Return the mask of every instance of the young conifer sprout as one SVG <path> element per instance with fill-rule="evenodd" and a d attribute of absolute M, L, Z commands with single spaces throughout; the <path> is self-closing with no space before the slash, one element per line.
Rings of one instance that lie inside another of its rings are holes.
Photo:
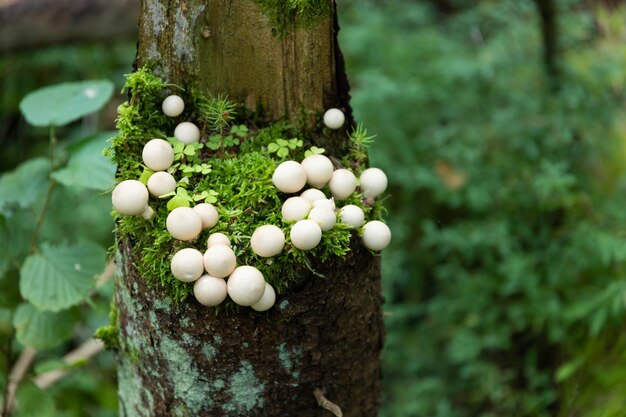
<path fill-rule="evenodd" d="M 219 245 L 223 245 L 229 247 L 230 247 L 230 241 L 228 237 L 224 234 L 222 233 L 213 233 L 208 237 L 207 242 L 207 248 L 211 248 L 212 246 Z"/>
<path fill-rule="evenodd" d="M 174 158 L 174 152 L 170 143 L 162 139 L 152 139 L 145 144 L 142 153 L 142 158 L 145 165 L 152 170 L 157 171 L 163 171 L 168 169 L 172 165 Z"/>
<path fill-rule="evenodd" d="M 207 272 L 212 276 L 219 278 L 224 278 L 232 273 L 236 266 L 236 257 L 233 251 L 229 246 L 221 245 L 213 245 L 204 253 L 204 266 Z"/>
<path fill-rule="evenodd" d="M 381 194 L 386 190 L 388 182 L 387 178 L 385 174 L 381 169 L 377 168 L 369 168 L 361 173 L 360 178 L 360 186 L 362 193 L 365 197 L 370 197 L 374 198 Z"/>
<path fill-rule="evenodd" d="M 261 272 L 257 269 L 251 266 L 240 266 L 233 271 L 227 282 L 227 286 L 228 294 L 235 303 L 242 306 L 251 306 L 261 300 L 265 291 L 265 281 Z"/>
<path fill-rule="evenodd" d="M 181 142 L 188 145 L 199 141 L 200 137 L 200 131 L 196 125 L 192 123 L 188 122 L 182 122 L 175 127 L 174 134 L 175 138 Z"/>
<path fill-rule="evenodd" d="M 347 198 L 355 191 L 356 187 L 356 178 L 352 172 L 346 169 L 339 169 L 334 171 L 329 183 L 329 187 L 332 194 L 335 199 L 339 200 L 343 200 Z"/>
<path fill-rule="evenodd" d="M 202 232 L 202 220 L 199 214 L 192 209 L 187 207 L 178 207 L 170 212 L 166 220 L 166 227 L 171 236 L 178 240 L 189 241 L 194 239 Z"/>
<path fill-rule="evenodd" d="M 313 220 L 305 219 L 307 220 L 301 220 L 291 227 L 290 238 L 293 245 L 297 248 L 303 250 L 309 250 L 315 248 L 320 243 L 322 235 L 321 227 Z"/>
<path fill-rule="evenodd" d="M 388 226 L 383 222 L 374 220 L 376 221 L 371 221 L 365 224 L 362 231 L 362 237 L 364 245 L 371 250 L 378 251 L 382 250 L 388 246 L 391 240 L 391 232 Z"/>
<path fill-rule="evenodd" d="M 305 219 L 309 213 L 312 207 L 311 202 L 305 198 L 299 197 L 291 197 L 284 202 L 282 206 L 281 212 L 283 219 L 288 222 L 296 221 Z"/>
<path fill-rule="evenodd" d="M 184 110 L 185 105 L 183 99 L 176 95 L 170 95 L 163 100 L 162 106 L 162 110 L 165 115 L 171 117 L 176 117 L 180 115 Z"/>
<path fill-rule="evenodd" d="M 324 123 L 328 128 L 333 129 L 338 129 L 342 127 L 345 122 L 345 116 L 343 112 L 339 109 L 335 108 L 329 108 L 324 114 L 323 119 Z"/>
<path fill-rule="evenodd" d="M 173 257 L 171 263 L 171 271 L 174 276 L 181 281 L 186 282 L 192 282 L 198 279 L 204 272 L 204 266 L 202 253 L 196 249 L 190 248 L 186 248 L 178 251 Z"/>
<path fill-rule="evenodd" d="M 151 220 L 154 216 L 155 213 L 153 209 L 149 206 L 148 205 L 144 211 L 141 215 L 144 219 L 149 220 Z"/>
<path fill-rule="evenodd" d="M 316 188 L 321 188 L 325 186 L 332 176 L 334 169 L 333 165 L 329 158 L 323 155 L 316 154 L 305 157 L 301 164 L 306 173 L 308 184 Z"/>
<path fill-rule="evenodd" d="M 214 227 L 217 223 L 219 219 L 219 215 L 217 211 L 213 205 L 209 203 L 201 203 L 193 207 L 193 210 L 197 212 L 200 216 L 202 220 L 202 229 L 208 229 Z"/>
<path fill-rule="evenodd" d="M 205 274 L 200 277 L 194 284 L 194 296 L 199 303 L 206 306 L 216 306 L 223 302 L 227 296 L 227 285 L 224 279 L 215 277 Z"/>
<path fill-rule="evenodd" d="M 304 198 L 308 200 L 312 203 L 317 200 L 324 199 L 326 199 L 326 196 L 321 190 L 313 188 L 310 188 L 301 193 L 300 197 Z"/>
<path fill-rule="evenodd" d="M 169 173 L 165 171 L 160 171 L 155 173 L 150 176 L 147 183 L 147 187 L 150 193 L 154 196 L 158 197 L 165 194 L 169 193 L 175 190 L 177 183 L 175 178 Z"/>
<path fill-rule="evenodd" d="M 273 184 L 281 191 L 285 193 L 294 193 L 300 191 L 306 183 L 306 172 L 300 163 L 293 161 L 285 161 L 278 166 L 273 173 L 272 180 Z"/>
<path fill-rule="evenodd" d="M 334 211 L 327 208 L 321 207 L 315 207 L 309 212 L 308 219 L 315 221 L 320 227 L 322 231 L 327 231 L 332 229 L 336 223 L 336 215 Z"/>
<path fill-rule="evenodd" d="M 251 305 L 251 308 L 257 311 L 261 312 L 269 310 L 274 304 L 276 299 L 276 295 L 275 291 L 271 285 L 266 282 L 265 285 L 265 290 L 261 299 L 256 303 Z"/>
<path fill-rule="evenodd" d="M 145 210 L 148 204 L 149 193 L 145 185 L 136 180 L 126 180 L 119 183 L 114 189 L 112 193 L 112 204 L 115 210 L 124 215 L 141 215 Z"/>
<path fill-rule="evenodd" d="M 270 257 L 275 256 L 281 253 L 284 247 L 285 241 L 285 236 L 283 232 L 279 227 L 272 225 L 264 225 L 257 228 L 252 235 L 250 242 L 251 247 L 254 253 L 262 257 Z"/>
<path fill-rule="evenodd" d="M 347 205 L 340 209 L 339 214 L 341 221 L 346 224 L 352 228 L 358 228 L 362 226 L 364 222 L 364 214 L 363 210 L 359 207 L 355 205 Z"/>
<path fill-rule="evenodd" d="M 335 211 L 336 207 L 334 200 L 334 198 L 329 198 L 331 199 L 326 199 L 314 200 L 312 204 L 313 208 L 324 208 L 328 209 L 332 211 Z"/>

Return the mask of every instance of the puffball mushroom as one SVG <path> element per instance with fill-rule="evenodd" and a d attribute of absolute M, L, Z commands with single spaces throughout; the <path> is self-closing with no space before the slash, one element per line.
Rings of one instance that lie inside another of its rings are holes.
<path fill-rule="evenodd" d="M 145 165 L 152 170 L 157 171 L 163 171 L 168 169 L 172 165 L 174 158 L 174 152 L 170 143 L 162 139 L 152 139 L 145 144 L 142 153 L 142 158 Z"/>
<path fill-rule="evenodd" d="M 114 189 L 112 193 L 112 204 L 115 210 L 124 215 L 141 215 L 147 207 L 149 195 L 148 190 L 144 184 L 136 180 L 126 180 L 119 183 Z"/>
<path fill-rule="evenodd" d="M 338 129 L 342 127 L 345 122 L 345 116 L 343 112 L 339 109 L 335 108 L 329 108 L 324 114 L 323 119 L 324 123 L 328 128 L 333 129 Z"/>
<path fill-rule="evenodd" d="M 194 239 L 199 235 L 202 230 L 202 220 L 199 214 L 192 209 L 187 207 L 178 207 L 170 212 L 166 220 L 166 227 L 171 236 L 178 240 L 189 241 Z"/>
<path fill-rule="evenodd" d="M 322 234 L 321 227 L 313 220 L 306 219 L 298 221 L 295 225 L 292 226 L 290 233 L 291 243 L 297 248 L 303 250 L 310 250 L 317 246 L 321 240 Z"/>
<path fill-rule="evenodd" d="M 232 273 L 236 266 L 236 257 L 233 251 L 229 246 L 221 245 L 213 245 L 204 253 L 204 266 L 207 272 L 211 275 L 218 278 L 222 278 L 226 277 Z"/>
<path fill-rule="evenodd" d="M 275 302 L 276 296 L 275 292 L 272 286 L 266 282 L 265 285 L 265 290 L 261 299 L 256 303 L 251 305 L 251 308 L 257 311 L 261 312 L 269 310 L 273 306 Z"/>
<path fill-rule="evenodd" d="M 346 224 L 352 228 L 357 228 L 362 226 L 364 221 L 364 214 L 363 210 L 359 207 L 355 205 L 346 205 L 339 211 L 339 215 L 342 222 Z"/>
<path fill-rule="evenodd" d="M 273 173 L 272 180 L 273 184 L 281 191 L 287 193 L 294 193 L 300 191 L 306 183 L 307 178 L 306 176 L 306 172 L 300 163 L 293 161 L 285 161 L 278 166 Z"/>
<path fill-rule="evenodd" d="M 284 220 L 288 222 L 302 220 L 306 218 L 309 213 L 311 209 L 311 202 L 305 198 L 299 197 L 291 197 L 284 202 L 282 206 L 281 213 Z"/>
<path fill-rule="evenodd" d="M 227 288 L 228 294 L 235 303 L 242 306 L 250 306 L 258 302 L 262 299 L 266 287 L 264 278 L 261 272 L 257 269 L 251 266 L 240 266 L 233 271 L 227 282 Z"/>
<path fill-rule="evenodd" d="M 312 203 L 317 200 L 324 199 L 326 199 L 326 195 L 320 190 L 319 189 L 311 188 L 312 189 L 308 189 L 301 193 L 300 197 L 304 198 L 308 200 Z"/>
<path fill-rule="evenodd" d="M 336 223 L 336 215 L 334 211 L 327 208 L 321 207 L 315 207 L 309 212 L 308 219 L 315 221 L 320 227 L 322 231 L 327 231 L 333 228 Z"/>
<path fill-rule="evenodd" d="M 147 182 L 147 188 L 151 194 L 157 197 L 171 192 L 175 190 L 177 182 L 175 178 L 169 173 L 165 171 L 160 171 L 155 173 L 150 176 Z"/>
<path fill-rule="evenodd" d="M 252 235 L 250 242 L 253 252 L 259 256 L 264 257 L 271 257 L 280 254 L 284 248 L 285 236 L 283 232 L 279 227 L 272 225 L 264 225 L 257 228 Z"/>
<path fill-rule="evenodd" d="M 217 211 L 213 205 L 208 203 L 201 203 L 193 207 L 193 210 L 197 212 L 200 216 L 202 220 L 202 229 L 206 229 L 214 227 L 217 223 L 219 219 L 219 215 Z"/>
<path fill-rule="evenodd" d="M 363 242 L 366 247 L 372 250 L 379 251 L 387 247 L 391 240 L 391 232 L 388 226 L 383 222 L 374 220 L 376 221 L 371 221 L 365 224 L 363 228 L 362 235 Z"/>
<path fill-rule="evenodd" d="M 326 199 L 314 200 L 312 204 L 313 208 L 324 208 L 328 209 L 332 211 L 335 211 L 336 207 L 334 200 L 334 198 L 329 198 L 331 199 Z"/>
<path fill-rule="evenodd" d="M 388 182 L 386 175 L 381 169 L 377 168 L 369 168 L 361 173 L 360 178 L 360 185 L 362 193 L 365 197 L 371 197 L 373 198 L 381 194 L 386 190 Z"/>
<path fill-rule="evenodd" d="M 153 218 L 155 213 L 153 209 L 149 206 L 148 205 L 144 211 L 143 211 L 141 215 L 144 219 L 149 220 Z"/>
<path fill-rule="evenodd" d="M 204 272 L 204 266 L 202 253 L 196 249 L 190 248 L 186 248 L 178 251 L 173 257 L 171 261 L 171 271 L 174 276 L 181 281 L 186 282 L 192 282 L 201 277 Z"/>
<path fill-rule="evenodd" d="M 223 302 L 227 296 L 227 285 L 225 279 L 214 277 L 207 274 L 203 275 L 195 282 L 193 291 L 196 299 L 200 304 L 207 306 L 216 306 Z"/>
<path fill-rule="evenodd" d="M 318 188 L 324 187 L 328 182 L 333 174 L 334 168 L 332 163 L 329 158 L 323 155 L 315 154 L 306 157 L 301 163 L 306 173 L 307 183 L 312 186 Z"/>
<path fill-rule="evenodd" d="M 222 245 L 230 247 L 230 241 L 228 237 L 224 234 L 222 233 L 213 233 L 208 237 L 207 242 L 207 248 L 209 248 L 216 245 Z"/>
<path fill-rule="evenodd" d="M 175 138 L 181 142 L 188 145 L 199 141 L 200 137 L 200 131 L 197 126 L 192 123 L 188 122 L 182 122 L 175 127 L 174 134 Z"/>
<path fill-rule="evenodd" d="M 163 100 L 162 107 L 163 113 L 167 116 L 171 117 L 175 117 L 180 115 L 184 110 L 185 105 L 183 99 L 176 95 L 170 95 Z"/>
<path fill-rule="evenodd" d="M 339 200 L 343 200 L 347 198 L 355 191 L 356 187 L 356 178 L 353 173 L 346 169 L 339 169 L 334 171 L 331 178 L 329 182 L 329 187 L 332 194 L 335 199 Z"/>

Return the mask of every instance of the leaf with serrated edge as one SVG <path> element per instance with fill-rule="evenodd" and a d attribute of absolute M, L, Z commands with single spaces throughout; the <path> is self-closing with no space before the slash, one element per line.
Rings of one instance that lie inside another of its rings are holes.
<path fill-rule="evenodd" d="M 39 311 L 34 305 L 27 303 L 22 303 L 16 310 L 13 320 L 13 324 L 16 330 L 16 338 L 22 344 L 38 350 L 53 348 L 72 336 L 74 325 L 74 315 L 71 310 L 64 310 L 57 313 L 46 311 Z"/>

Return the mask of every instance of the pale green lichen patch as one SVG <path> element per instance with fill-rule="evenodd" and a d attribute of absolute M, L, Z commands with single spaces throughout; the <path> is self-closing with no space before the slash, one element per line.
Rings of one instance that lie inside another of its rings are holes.
<path fill-rule="evenodd" d="M 285 299 L 280 302 L 278 306 L 281 310 L 285 309 L 288 306 L 289 302 L 289 301 Z"/>
<path fill-rule="evenodd" d="M 230 400 L 226 403 L 222 405 L 222 409 L 230 415 L 242 415 L 246 412 L 246 415 L 255 409 L 264 407 L 264 399 L 263 394 L 265 390 L 265 386 L 256 376 L 253 368 L 249 361 L 241 361 L 239 370 L 230 377 L 228 392 L 230 395 Z"/>
<path fill-rule="evenodd" d="M 294 380 L 293 386 L 296 386 L 300 375 L 299 366 L 302 352 L 301 348 L 297 347 L 291 350 L 291 351 L 287 348 L 285 343 L 282 343 L 277 347 L 278 351 L 278 358 L 281 364 L 289 374 Z"/>
<path fill-rule="evenodd" d="M 192 30 L 198 17 L 204 11 L 205 5 L 201 4 L 196 6 L 191 6 L 191 10 L 184 11 L 183 9 L 178 9 L 175 15 L 173 37 L 173 44 L 172 49 L 178 61 L 190 62 L 195 55 L 195 51 L 194 40 Z"/>
<path fill-rule="evenodd" d="M 218 345 L 220 345 L 221 344 L 223 340 L 222 340 L 221 336 L 217 335 L 214 335 L 213 338 L 214 342 Z"/>
<path fill-rule="evenodd" d="M 137 374 L 133 371 L 131 362 L 126 357 L 121 357 L 118 364 L 118 388 L 120 403 L 120 415 L 127 417 L 150 417 L 155 415 L 154 410 L 154 399 L 150 391 L 143 388 L 142 382 L 137 378 Z"/>
<path fill-rule="evenodd" d="M 216 348 L 210 344 L 209 343 L 205 343 L 202 347 L 202 351 L 204 355 L 208 360 L 210 363 L 214 359 L 217 352 Z"/>

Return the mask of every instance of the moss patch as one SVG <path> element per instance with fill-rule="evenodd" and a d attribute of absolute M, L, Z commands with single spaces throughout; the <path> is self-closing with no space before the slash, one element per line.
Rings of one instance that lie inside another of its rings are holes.
<path fill-rule="evenodd" d="M 297 26 L 305 27 L 309 27 L 321 19 L 330 16 L 332 12 L 332 1 L 328 0 L 254 0 L 255 3 L 260 6 L 261 10 L 269 19 L 271 25 L 281 34 L 285 34 Z"/>

